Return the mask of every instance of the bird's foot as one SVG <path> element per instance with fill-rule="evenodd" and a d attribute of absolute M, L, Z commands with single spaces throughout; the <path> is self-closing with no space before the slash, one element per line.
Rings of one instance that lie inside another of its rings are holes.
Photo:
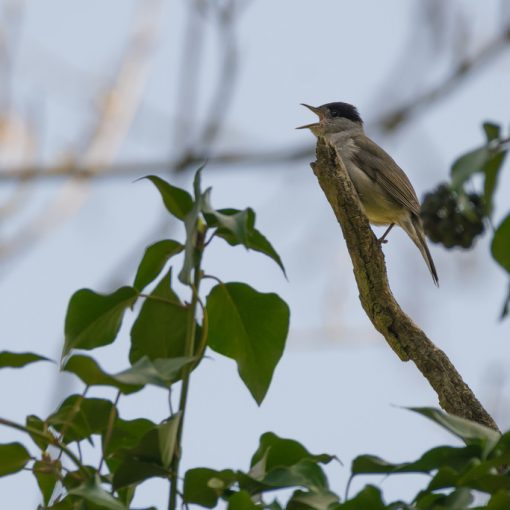
<path fill-rule="evenodd" d="M 381 245 L 387 243 L 388 241 L 386 238 L 389 233 L 393 227 L 394 225 L 394 223 L 393 223 L 389 225 L 389 226 L 382 236 L 381 237 L 377 239 L 378 244 Z"/>

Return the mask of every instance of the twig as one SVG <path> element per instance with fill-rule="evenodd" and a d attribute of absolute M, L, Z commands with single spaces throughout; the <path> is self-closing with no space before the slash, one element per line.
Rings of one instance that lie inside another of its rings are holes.
<path fill-rule="evenodd" d="M 178 426 L 176 442 L 176 450 L 173 457 L 171 467 L 170 490 L 168 506 L 168 510 L 176 510 L 177 506 L 177 501 L 179 469 L 182 447 L 181 447 L 189 387 L 190 375 L 192 367 L 188 365 L 183 368 L 182 383 L 179 402 L 179 406 L 180 420 Z M 196 330 L 196 313 L 199 302 L 199 289 L 202 276 L 201 263 L 204 246 L 203 246 L 206 231 L 198 233 L 195 247 L 198 254 L 194 269 L 194 277 L 193 281 L 191 302 L 189 306 L 188 321 L 186 332 L 185 349 L 184 356 L 191 357 L 195 354 Z"/>
<path fill-rule="evenodd" d="M 64 438 L 72 422 L 80 410 L 82 403 L 86 397 L 88 391 L 90 387 L 86 385 L 81 395 L 79 395 L 75 402 L 73 406 L 66 417 L 66 421 L 64 423 L 59 433 L 59 441 L 63 441 Z M 59 460 L 62 454 L 62 449 L 59 454 L 58 458 Z M 77 444 L 79 447 L 79 442 Z M 80 455 L 81 458 L 81 452 Z"/>
<path fill-rule="evenodd" d="M 212 145 L 216 139 L 223 125 L 229 107 L 234 97 L 234 88 L 237 81 L 238 71 L 238 50 L 235 36 L 236 6 L 236 0 L 230 0 L 227 4 L 215 9 L 218 25 L 218 34 L 220 38 L 221 52 L 221 61 L 218 81 L 210 103 L 209 114 L 204 124 L 198 145 L 204 154 L 208 155 Z"/>
<path fill-rule="evenodd" d="M 138 2 L 138 9 L 130 41 L 125 51 L 119 70 L 108 91 L 103 96 L 103 106 L 89 134 L 82 138 L 86 140 L 80 155 L 77 160 L 88 169 L 87 175 L 67 174 L 67 179 L 56 194 L 53 200 L 26 226 L 18 231 L 5 246 L 0 246 L 0 258 L 12 257 L 36 241 L 49 231 L 55 228 L 62 220 L 71 216 L 82 206 L 88 196 L 91 179 L 101 172 L 102 168 L 96 161 L 112 163 L 132 124 L 141 102 L 144 85 L 148 75 L 149 63 L 148 56 L 152 53 L 162 4 L 161 0 Z M 73 163 L 65 162 L 64 166 L 73 168 Z M 19 174 L 18 179 L 24 179 L 23 175 Z"/>
<path fill-rule="evenodd" d="M 448 412 L 480 423 L 498 431 L 496 423 L 483 407 L 444 353 L 434 345 L 425 334 L 400 307 L 393 296 L 389 287 L 383 253 L 366 217 L 361 209 L 357 195 L 343 163 L 334 148 L 327 145 L 323 140 L 319 140 L 317 147 L 317 162 L 311 165 L 342 229 L 353 264 L 354 272 L 360 295 L 361 304 L 375 327 L 383 336 L 402 361 L 412 360 L 437 393 L 441 407 Z"/>
<path fill-rule="evenodd" d="M 117 393 L 115 400 L 110 410 L 108 421 L 107 429 L 104 438 L 102 446 L 102 453 L 99 465 L 97 471 L 100 475 L 105 458 L 106 451 L 109 445 L 113 429 L 117 415 L 117 407 L 121 394 L 120 389 Z"/>
<path fill-rule="evenodd" d="M 425 92 L 414 97 L 402 106 L 396 108 L 391 112 L 382 116 L 371 123 L 374 127 L 388 131 L 394 130 L 407 120 L 418 111 L 443 98 L 452 92 L 470 76 L 482 67 L 486 65 L 508 48 L 510 41 L 510 25 L 504 28 L 498 35 L 479 50 L 477 54 L 471 57 L 460 60 L 456 65 L 451 73 L 439 84 Z"/>
<path fill-rule="evenodd" d="M 187 154 L 184 158 L 176 160 L 142 161 L 111 163 L 104 161 L 90 165 L 71 162 L 67 164 L 50 166 L 30 165 L 0 169 L 0 182 L 5 182 L 23 180 L 27 181 L 38 180 L 56 180 L 67 177 L 85 180 L 92 177 L 96 180 L 111 178 L 139 177 L 144 174 L 157 173 L 169 173 L 192 169 L 194 165 L 202 164 L 204 160 L 203 154 Z M 271 149 L 255 151 L 236 151 L 213 154 L 208 157 L 208 168 L 218 165 L 225 167 L 244 165 L 266 165 L 292 162 L 310 158 L 313 153 L 313 145 L 308 144 L 301 146 L 294 146 L 281 149 Z"/>

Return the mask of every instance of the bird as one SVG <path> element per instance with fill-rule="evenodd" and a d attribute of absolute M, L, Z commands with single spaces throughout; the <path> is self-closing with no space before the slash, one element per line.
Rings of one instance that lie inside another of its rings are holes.
<path fill-rule="evenodd" d="M 318 138 L 324 138 L 328 144 L 334 147 L 339 157 L 343 161 L 361 202 L 362 208 L 370 223 L 377 226 L 389 225 L 379 241 L 381 244 L 387 242 L 386 237 L 395 225 L 400 226 L 407 234 L 418 248 L 427 265 L 435 285 L 439 284 L 436 268 L 426 242 L 420 215 L 420 202 L 410 181 L 405 173 L 389 154 L 365 134 L 362 119 L 355 106 L 344 102 L 332 102 L 316 107 L 301 103 L 319 117 L 318 122 L 298 127 L 297 129 L 308 129 Z"/>

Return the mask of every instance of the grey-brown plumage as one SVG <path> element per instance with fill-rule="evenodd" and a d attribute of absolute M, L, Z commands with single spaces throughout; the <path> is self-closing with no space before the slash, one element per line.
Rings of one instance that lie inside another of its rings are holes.
<path fill-rule="evenodd" d="M 302 126 L 309 129 L 317 136 L 323 137 L 334 147 L 345 165 L 358 194 L 364 210 L 370 222 L 376 225 L 390 225 L 383 237 L 382 242 L 393 225 L 397 224 L 408 234 L 420 251 L 429 269 L 435 284 L 438 285 L 438 278 L 434 263 L 426 243 L 420 216 L 420 204 L 413 187 L 405 173 L 389 155 L 379 146 L 365 135 L 362 120 L 355 107 L 347 103 L 336 102 L 314 107 L 304 104 L 308 108 L 319 116 L 319 122 Z"/>

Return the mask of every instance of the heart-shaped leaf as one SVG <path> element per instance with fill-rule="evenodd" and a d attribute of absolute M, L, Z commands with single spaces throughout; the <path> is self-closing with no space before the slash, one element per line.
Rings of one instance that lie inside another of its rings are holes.
<path fill-rule="evenodd" d="M 99 480 L 96 477 L 85 482 L 81 485 L 69 491 L 70 495 L 78 496 L 95 505 L 110 510 L 128 510 L 126 506 L 101 487 Z"/>
<path fill-rule="evenodd" d="M 64 356 L 73 348 L 88 350 L 113 343 L 120 328 L 125 310 L 135 303 L 139 293 L 133 288 L 125 286 L 110 294 L 99 294 L 89 289 L 81 289 L 74 294 L 69 303 L 65 321 L 65 343 L 63 351 Z"/>
<path fill-rule="evenodd" d="M 138 268 L 133 285 L 137 290 L 141 291 L 159 275 L 166 263 L 171 257 L 181 252 L 185 247 L 175 240 L 162 240 L 147 247 L 141 262 Z"/>
<path fill-rule="evenodd" d="M 510 215 L 508 215 L 497 228 L 492 241 L 491 248 L 492 254 L 495 260 L 510 274 Z"/>
<path fill-rule="evenodd" d="M 189 311 L 181 302 L 171 288 L 171 270 L 162 279 L 150 295 L 151 297 L 145 301 L 131 331 L 131 348 L 129 358 L 132 364 L 146 356 L 151 359 L 162 358 L 174 358 L 184 356 L 185 352 L 186 335 Z"/>
<path fill-rule="evenodd" d="M 30 459 L 31 457 L 25 447 L 18 442 L 12 442 L 14 443 L 0 444 L 0 477 L 15 473 L 22 470 Z"/>
<path fill-rule="evenodd" d="M 209 321 L 209 346 L 215 351 L 233 359 L 237 362 L 240 376 L 257 402 L 261 403 L 269 387 L 276 366 L 283 352 L 288 331 L 290 314 L 287 304 L 276 294 L 262 294 L 244 283 L 228 283 L 215 286 L 211 291 L 207 299 L 207 309 Z"/>
<path fill-rule="evenodd" d="M 160 193 L 164 204 L 166 208 L 172 215 L 181 220 L 183 220 L 191 210 L 193 205 L 193 200 L 189 193 L 182 189 L 172 185 L 157 176 L 151 175 L 141 178 L 150 180 L 156 187 Z"/>

